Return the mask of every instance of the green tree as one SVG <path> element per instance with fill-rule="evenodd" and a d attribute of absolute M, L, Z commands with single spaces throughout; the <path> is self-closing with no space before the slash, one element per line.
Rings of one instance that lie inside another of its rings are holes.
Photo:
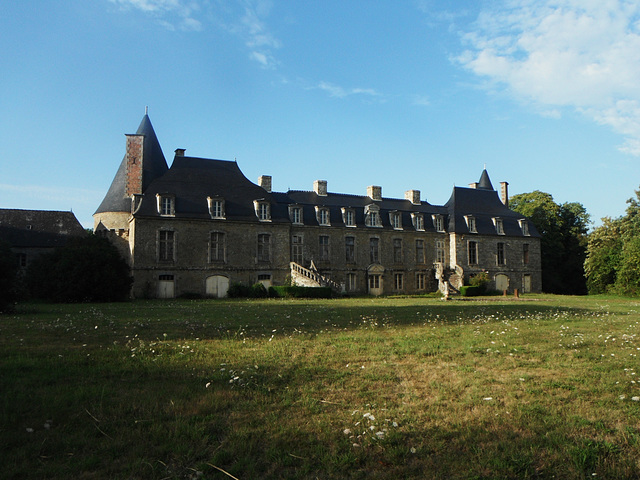
<path fill-rule="evenodd" d="M 11 250 L 10 245 L 4 241 L 0 241 L 0 312 L 5 312 L 11 310 L 14 301 L 16 296 L 16 286 L 18 267 L 17 257 Z"/>
<path fill-rule="evenodd" d="M 622 232 L 622 223 L 621 219 L 612 219 L 609 217 L 602 218 L 603 224 L 592 231 L 589 237 L 587 249 L 587 257 L 585 261 L 585 273 L 587 280 L 587 285 L 589 293 L 594 294 L 600 294 L 612 289 L 615 284 L 622 257 L 622 249 L 623 245 Z"/>
<path fill-rule="evenodd" d="M 555 202 L 550 194 L 539 191 L 515 195 L 509 200 L 510 208 L 526 216 L 533 222 L 541 236 L 542 287 L 544 292 L 564 294 L 586 294 L 587 290 L 584 272 L 584 265 L 588 239 L 587 235 L 590 217 L 585 208 L 579 203 L 572 202 L 560 205 Z"/>
<path fill-rule="evenodd" d="M 627 200 L 628 205 L 625 215 L 616 219 L 612 219 L 607 217 L 602 219 L 603 223 L 591 233 L 588 246 L 588 254 L 585 264 L 585 270 L 590 293 L 603 293 L 608 292 L 640 296 L 640 190 L 635 190 L 635 197 Z"/>
<path fill-rule="evenodd" d="M 84 237 L 77 237 L 72 239 L 63 247 L 58 248 L 50 253 L 41 255 L 31 263 L 27 272 L 27 284 L 31 296 L 53 302 L 96 302 L 119 301 L 127 299 L 132 282 L 129 266 L 114 245 L 106 239 L 93 235 Z"/>

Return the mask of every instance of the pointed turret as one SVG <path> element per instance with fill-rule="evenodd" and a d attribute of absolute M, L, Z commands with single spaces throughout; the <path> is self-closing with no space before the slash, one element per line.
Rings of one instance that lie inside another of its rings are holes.
<path fill-rule="evenodd" d="M 96 230 L 101 223 L 103 228 L 112 229 L 126 229 L 123 218 L 125 213 L 127 218 L 131 214 L 132 196 L 142 194 L 153 180 L 165 174 L 168 169 L 167 163 L 148 115 L 146 112 L 135 134 L 127 135 L 125 155 L 106 195 L 94 215 L 94 225 Z"/>
<path fill-rule="evenodd" d="M 485 167 L 482 173 L 479 182 L 478 180 L 477 188 L 479 189 L 494 190 L 487 171 Z"/>

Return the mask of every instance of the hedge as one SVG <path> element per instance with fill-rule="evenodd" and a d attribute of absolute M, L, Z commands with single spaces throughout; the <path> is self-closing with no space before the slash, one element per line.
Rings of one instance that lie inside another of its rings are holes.
<path fill-rule="evenodd" d="M 332 291 L 330 287 L 315 287 L 293 286 L 273 286 L 269 288 L 269 296 L 273 297 L 296 298 L 331 298 L 332 294 Z"/>
<path fill-rule="evenodd" d="M 477 296 L 482 295 L 485 291 L 485 290 L 484 286 L 463 286 L 461 287 L 460 288 L 460 295 L 463 296 Z"/>

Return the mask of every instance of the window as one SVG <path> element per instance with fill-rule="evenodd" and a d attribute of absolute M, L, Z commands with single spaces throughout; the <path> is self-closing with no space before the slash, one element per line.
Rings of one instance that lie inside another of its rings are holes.
<path fill-rule="evenodd" d="M 529 264 L 529 244 L 523 244 L 523 264 Z"/>
<path fill-rule="evenodd" d="M 493 218 L 494 223 L 497 235 L 504 235 L 504 229 L 503 220 L 500 218 Z"/>
<path fill-rule="evenodd" d="M 357 278 L 355 273 L 348 273 L 346 277 L 346 290 L 352 292 L 357 290 Z"/>
<path fill-rule="evenodd" d="M 175 253 L 175 232 L 170 230 L 160 230 L 158 233 L 158 259 L 161 261 L 173 261 Z"/>
<path fill-rule="evenodd" d="M 27 266 L 27 254 L 25 253 L 19 253 L 17 254 L 18 260 L 18 264 L 20 268 L 23 268 Z"/>
<path fill-rule="evenodd" d="M 411 215 L 414 228 L 418 231 L 424 231 L 424 217 L 422 214 L 412 213 Z"/>
<path fill-rule="evenodd" d="M 353 209 L 349 208 L 342 208 L 343 221 L 345 225 L 346 226 L 350 227 L 354 227 L 356 226 L 355 217 L 355 212 Z"/>
<path fill-rule="evenodd" d="M 225 262 L 226 246 L 226 237 L 224 233 L 220 232 L 211 232 L 210 237 L 210 254 L 209 256 L 210 262 Z"/>
<path fill-rule="evenodd" d="M 477 233 L 476 222 L 476 221 L 475 217 L 471 216 L 465 216 L 465 218 L 469 232 L 472 233 Z"/>
<path fill-rule="evenodd" d="M 379 207 L 375 205 L 369 205 L 365 207 L 365 225 L 369 227 L 382 227 L 382 225 L 379 211 Z"/>
<path fill-rule="evenodd" d="M 394 276 L 394 287 L 396 291 L 400 291 L 404 289 L 404 274 L 402 273 L 395 273 Z"/>
<path fill-rule="evenodd" d="M 289 209 L 289 213 L 291 222 L 295 224 L 302 224 L 302 207 L 298 206 L 291 206 Z"/>
<path fill-rule="evenodd" d="M 157 198 L 157 203 L 158 213 L 163 216 L 175 216 L 175 197 L 172 195 L 162 195 L 158 194 L 156 198 Z"/>
<path fill-rule="evenodd" d="M 347 236 L 349 237 L 345 237 L 345 259 L 347 263 L 355 263 L 355 237 Z"/>
<path fill-rule="evenodd" d="M 439 232 L 444 232 L 444 219 L 442 215 L 433 215 L 432 217 L 435 230 Z"/>
<path fill-rule="evenodd" d="M 293 235 L 291 241 L 291 255 L 292 261 L 298 264 L 303 265 L 303 239 L 302 235 Z"/>
<path fill-rule="evenodd" d="M 370 259 L 371 263 L 378 263 L 379 261 L 379 239 L 374 237 L 370 239 Z"/>
<path fill-rule="evenodd" d="M 425 290 L 426 286 L 426 274 L 424 273 L 416 273 L 416 290 Z"/>
<path fill-rule="evenodd" d="M 403 261 L 402 240 L 403 239 L 393 239 L 393 258 L 395 263 L 402 263 Z"/>
<path fill-rule="evenodd" d="M 390 221 L 393 228 L 397 230 L 402 230 L 402 217 L 401 213 L 397 212 L 391 212 L 390 215 Z"/>
<path fill-rule="evenodd" d="M 316 215 L 319 225 L 325 226 L 329 226 L 330 224 L 330 220 L 329 209 L 324 207 L 316 207 Z"/>
<path fill-rule="evenodd" d="M 257 260 L 260 262 L 270 262 L 270 234 L 258 234 L 257 255 Z"/>
<path fill-rule="evenodd" d="M 475 241 L 469 241 L 468 244 L 468 261 L 469 265 L 476 265 L 478 262 L 478 249 L 477 242 Z"/>
<path fill-rule="evenodd" d="M 213 219 L 224 219 L 225 217 L 224 200 L 221 198 L 217 198 L 209 197 L 207 198 L 208 204 L 210 217 Z"/>
<path fill-rule="evenodd" d="M 320 235 L 322 236 L 319 236 L 319 260 L 324 261 L 329 261 L 329 236 L 324 235 Z"/>
<path fill-rule="evenodd" d="M 436 262 L 439 263 L 445 263 L 445 254 L 444 241 L 440 240 L 436 240 Z"/>
<path fill-rule="evenodd" d="M 369 278 L 369 289 L 379 289 L 380 287 L 380 275 L 370 275 Z"/>
<path fill-rule="evenodd" d="M 254 205 L 255 211 L 259 221 L 266 222 L 271 221 L 270 204 L 265 201 L 255 200 Z"/>
<path fill-rule="evenodd" d="M 425 257 L 424 240 L 420 239 L 417 239 L 415 243 L 416 261 L 417 264 L 424 264 L 425 262 Z"/>
<path fill-rule="evenodd" d="M 497 265 L 505 265 L 505 244 L 501 242 L 497 243 L 497 251 L 496 253 Z"/>
<path fill-rule="evenodd" d="M 518 221 L 523 235 L 526 236 L 530 236 L 529 227 L 528 221 L 525 219 L 519 219 Z"/>

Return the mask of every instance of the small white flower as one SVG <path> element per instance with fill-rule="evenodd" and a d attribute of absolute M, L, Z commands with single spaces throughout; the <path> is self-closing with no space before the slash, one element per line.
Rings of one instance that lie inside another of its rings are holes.
<path fill-rule="evenodd" d="M 26 428 L 26 431 L 29 433 L 33 433 L 34 431 L 34 429 L 29 427 L 30 428 Z"/>
<path fill-rule="evenodd" d="M 417 448 L 411 447 L 410 452 L 413 454 L 415 454 L 417 450 L 415 449 Z"/>
<path fill-rule="evenodd" d="M 347 429 L 344 429 L 343 433 L 346 435 L 350 435 L 351 434 L 351 430 L 349 428 L 345 428 Z"/>
<path fill-rule="evenodd" d="M 208 388 L 211 384 L 211 382 L 207 382 L 209 383 L 206 383 L 205 388 Z"/>
<path fill-rule="evenodd" d="M 619 398 L 620 400 L 624 400 L 626 397 L 625 395 L 620 395 Z"/>
<path fill-rule="evenodd" d="M 494 399 L 491 397 L 486 397 L 482 399 L 485 401 L 490 401 Z"/>
<path fill-rule="evenodd" d="M 377 431 L 379 432 L 375 432 L 377 433 L 375 434 L 377 438 L 381 438 L 380 439 L 384 437 L 385 433 L 382 431 Z"/>
<path fill-rule="evenodd" d="M 630 399 L 633 401 L 640 401 L 640 396 L 635 396 Z"/>

